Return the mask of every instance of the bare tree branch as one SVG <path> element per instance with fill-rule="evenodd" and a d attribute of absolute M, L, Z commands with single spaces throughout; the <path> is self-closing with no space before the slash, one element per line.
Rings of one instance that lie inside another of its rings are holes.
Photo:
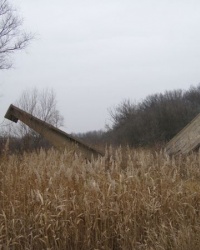
<path fill-rule="evenodd" d="M 8 0 L 0 0 L 0 69 L 9 69 L 12 65 L 12 61 L 10 55 L 15 52 L 18 51 L 25 49 L 29 43 L 33 38 L 33 35 L 22 30 L 22 28 L 23 20 L 18 16 L 16 11 L 11 5 Z"/>

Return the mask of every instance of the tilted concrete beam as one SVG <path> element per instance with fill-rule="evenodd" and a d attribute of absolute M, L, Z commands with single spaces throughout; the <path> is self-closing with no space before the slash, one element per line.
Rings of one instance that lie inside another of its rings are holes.
<path fill-rule="evenodd" d="M 200 114 L 199 114 L 175 136 L 167 143 L 166 147 L 166 151 L 169 155 L 186 154 L 199 148 L 200 144 Z"/>
<path fill-rule="evenodd" d="M 68 134 L 57 128 L 45 122 L 26 112 L 11 104 L 7 111 L 4 117 L 16 123 L 20 120 L 22 122 L 38 133 L 45 138 L 54 146 L 58 149 L 61 150 L 67 149 L 71 150 L 75 150 L 78 154 L 80 154 L 85 158 L 90 160 L 93 155 L 94 158 L 98 158 L 99 156 L 103 156 L 103 153 L 98 151 L 95 149 Z"/>

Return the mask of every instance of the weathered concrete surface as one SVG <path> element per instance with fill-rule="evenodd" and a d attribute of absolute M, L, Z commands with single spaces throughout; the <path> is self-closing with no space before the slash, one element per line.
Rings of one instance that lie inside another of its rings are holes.
<path fill-rule="evenodd" d="M 190 152 L 199 148 L 200 144 L 200 114 L 199 114 L 186 126 L 174 137 L 167 143 L 166 148 L 166 152 L 170 155 L 182 154 L 186 154 Z"/>
<path fill-rule="evenodd" d="M 98 151 L 95 149 L 68 134 L 61 130 L 43 121 L 24 111 L 11 104 L 7 111 L 4 117 L 16 123 L 20 120 L 32 129 L 44 137 L 54 146 L 60 150 L 69 149 L 69 150 L 73 150 L 80 154 L 87 159 L 91 159 L 92 155 L 95 159 L 96 158 L 100 156 L 103 156 L 103 153 Z"/>

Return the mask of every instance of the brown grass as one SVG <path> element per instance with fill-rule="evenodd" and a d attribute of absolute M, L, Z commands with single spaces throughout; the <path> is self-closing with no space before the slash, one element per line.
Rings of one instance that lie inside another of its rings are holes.
<path fill-rule="evenodd" d="M 195 154 L 185 157 L 170 158 L 162 152 L 158 153 L 145 150 L 126 150 L 125 154 L 119 148 L 113 155 L 108 162 L 103 158 L 93 162 L 87 163 L 77 156 L 75 157 L 69 152 L 60 153 L 52 150 L 48 152 L 42 151 L 38 154 L 35 153 L 20 155 L 6 155 L 1 158 L 0 165 L 0 249 L 84 249 L 141 249 L 164 250 L 168 249 L 195 250 L 200 250 L 200 154 Z"/>

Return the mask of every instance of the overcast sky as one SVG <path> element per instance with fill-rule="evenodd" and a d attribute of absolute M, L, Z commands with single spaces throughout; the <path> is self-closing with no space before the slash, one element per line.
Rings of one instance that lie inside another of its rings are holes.
<path fill-rule="evenodd" d="M 36 34 L 36 38 L 25 51 L 15 54 L 14 59 L 14 69 L 0 72 L 1 81 L 0 85 L 1 101 L 0 115 L 2 119 L 10 103 L 14 103 L 19 97 L 22 91 L 34 87 L 40 89 L 48 87 L 55 89 L 58 102 L 58 107 L 65 120 L 64 131 L 69 132 L 85 132 L 91 130 L 103 129 L 109 121 L 108 109 L 117 105 L 126 98 L 138 102 L 150 94 L 181 88 L 186 90 L 192 85 L 197 85 L 200 81 L 200 0 L 86 0 L 12 0 L 13 4 L 17 7 L 19 15 L 24 18 L 24 26 L 27 31 L 31 31 Z"/>

